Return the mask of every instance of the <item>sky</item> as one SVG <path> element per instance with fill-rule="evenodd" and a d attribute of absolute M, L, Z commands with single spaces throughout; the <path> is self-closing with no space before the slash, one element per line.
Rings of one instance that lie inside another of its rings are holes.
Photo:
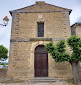
<path fill-rule="evenodd" d="M 70 25 L 71 25 L 77 22 L 81 22 L 81 0 L 0 0 L 0 24 L 3 24 L 3 18 L 6 16 L 8 16 L 9 20 L 9 22 L 7 26 L 5 27 L 0 26 L 0 45 L 1 45 L 5 46 L 8 50 L 9 52 L 10 43 L 11 29 L 12 22 L 12 18 L 10 14 L 9 15 L 9 11 L 21 8 L 32 5 L 33 3 L 34 5 L 36 1 L 45 1 L 47 3 L 61 7 L 65 8 L 72 9 L 72 14 L 71 12 L 69 19 L 70 17 Z M 8 58 L 6 61 L 8 62 Z"/>

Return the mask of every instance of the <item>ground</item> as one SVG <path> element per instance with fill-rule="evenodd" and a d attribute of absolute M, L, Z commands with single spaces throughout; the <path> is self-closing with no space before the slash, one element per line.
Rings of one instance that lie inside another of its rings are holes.
<path fill-rule="evenodd" d="M 74 85 L 72 81 L 68 81 L 60 80 L 55 80 L 57 81 L 53 83 L 49 82 L 51 83 L 27 83 L 27 81 L 23 81 L 15 80 L 10 80 L 6 78 L 7 69 L 0 69 L 0 85 Z"/>

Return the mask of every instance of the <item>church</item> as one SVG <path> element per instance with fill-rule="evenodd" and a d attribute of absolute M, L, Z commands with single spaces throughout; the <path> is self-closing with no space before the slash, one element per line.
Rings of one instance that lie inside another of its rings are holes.
<path fill-rule="evenodd" d="M 10 43 L 10 47 L 9 60 L 7 76 L 10 78 L 24 80 L 28 80 L 32 78 L 39 78 L 37 77 L 44 78 L 42 77 L 49 78 L 63 78 L 70 79 L 73 77 L 72 74 L 72 70 L 71 65 L 67 62 L 59 63 L 55 63 L 54 59 L 52 59 L 52 58 L 45 49 L 44 46 L 48 43 L 52 41 L 55 44 L 59 41 L 63 39 L 66 39 L 71 36 L 72 33 L 71 32 L 70 21 L 69 16 L 72 10 L 60 7 L 46 3 L 43 1 L 39 1 L 41 2 L 36 2 L 36 3 L 30 6 L 25 7 L 20 9 L 10 11 L 10 13 L 12 17 L 11 37 Z M 71 27 L 73 27 L 74 25 Z"/>

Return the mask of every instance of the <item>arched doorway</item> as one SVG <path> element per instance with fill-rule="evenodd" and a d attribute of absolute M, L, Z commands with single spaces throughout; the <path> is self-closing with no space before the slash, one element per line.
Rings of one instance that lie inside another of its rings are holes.
<path fill-rule="evenodd" d="M 35 53 L 34 58 L 34 67 L 35 77 L 48 77 L 48 54 L 44 47 L 44 45 L 40 45 L 36 47 L 35 50 L 35 51 L 34 55 Z"/>

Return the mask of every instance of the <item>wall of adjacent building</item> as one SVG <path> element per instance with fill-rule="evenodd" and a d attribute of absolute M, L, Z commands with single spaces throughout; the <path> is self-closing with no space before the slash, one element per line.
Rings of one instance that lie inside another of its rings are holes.
<path fill-rule="evenodd" d="M 71 26 L 71 33 L 72 35 L 76 35 L 81 38 L 81 23 L 77 24 L 79 23 L 75 23 L 75 24 Z M 79 74 L 81 80 L 81 62 L 79 62 Z"/>
<path fill-rule="evenodd" d="M 76 35 L 80 37 L 81 37 L 81 24 L 76 26 L 76 30 L 74 31 L 76 31 Z"/>

